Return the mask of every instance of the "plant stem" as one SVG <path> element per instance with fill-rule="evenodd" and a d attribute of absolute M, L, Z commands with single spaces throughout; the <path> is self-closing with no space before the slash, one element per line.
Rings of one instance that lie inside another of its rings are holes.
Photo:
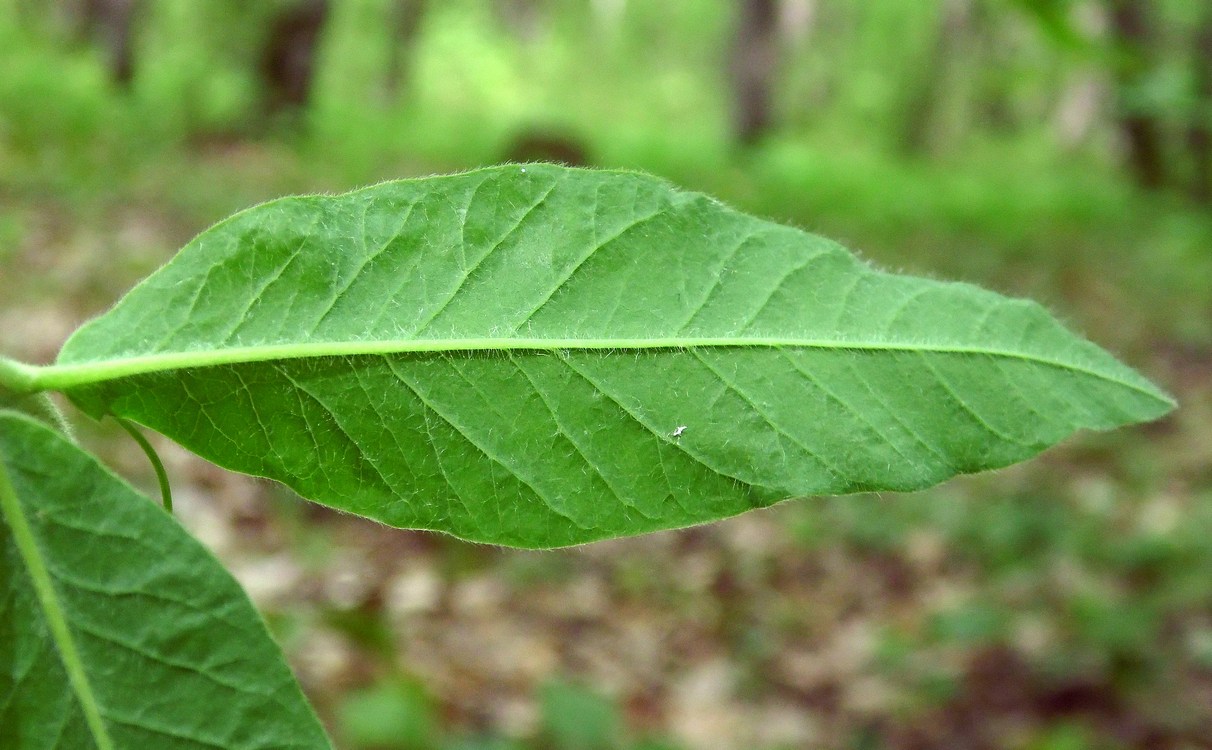
<path fill-rule="evenodd" d="M 10 408 L 37 417 L 59 431 L 69 442 L 76 443 L 74 431 L 71 425 L 47 391 L 15 391 L 9 388 L 7 383 L 0 380 L 0 409 Z"/>
<path fill-rule="evenodd" d="M 35 376 L 36 368 L 8 358 L 0 356 L 0 392 L 7 391 L 16 394 L 25 394 L 34 392 L 41 389 L 37 385 Z"/>
<path fill-rule="evenodd" d="M 116 422 L 132 437 L 145 453 L 152 465 L 159 484 L 164 508 L 171 514 L 173 510 L 171 487 L 164 467 L 153 447 L 134 425 L 123 418 L 115 416 Z"/>
<path fill-rule="evenodd" d="M 71 424 L 47 391 L 37 394 L 37 398 L 44 412 L 51 420 L 56 428 L 69 440 L 73 443 L 77 443 L 76 438 Z"/>
<path fill-rule="evenodd" d="M 12 409 L 40 419 L 59 431 L 66 438 L 72 442 L 76 442 L 74 432 L 70 424 L 48 393 L 44 392 L 33 394 L 14 394 L 0 388 L 0 409 Z"/>

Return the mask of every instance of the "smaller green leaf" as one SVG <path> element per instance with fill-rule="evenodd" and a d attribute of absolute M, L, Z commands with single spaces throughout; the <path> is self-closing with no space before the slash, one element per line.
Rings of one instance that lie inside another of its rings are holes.
<path fill-rule="evenodd" d="M 0 652 L 0 746 L 6 750 L 157 748 L 324 748 L 330 745 L 256 611 L 236 582 L 206 550 L 163 511 L 58 434 L 22 414 L 0 411 Z"/>

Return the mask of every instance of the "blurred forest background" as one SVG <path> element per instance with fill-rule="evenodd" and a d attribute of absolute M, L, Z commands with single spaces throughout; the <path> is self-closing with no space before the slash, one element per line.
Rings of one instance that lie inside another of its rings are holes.
<path fill-rule="evenodd" d="M 160 440 L 178 494 L 179 517 L 234 570 L 268 618 L 340 748 L 612 750 L 698 748 L 1212 748 L 1212 4 L 1203 0 L 441 0 L 0 0 L 0 345 L 7 355 L 48 362 L 74 326 L 103 309 L 201 229 L 243 207 L 285 193 L 343 190 L 373 182 L 518 159 L 646 169 L 764 216 L 835 237 L 882 267 L 970 281 L 1039 301 L 1178 395 L 1181 409 L 1163 422 L 1110 434 L 1082 434 L 1027 465 L 952 481 L 926 493 L 801 500 L 711 526 L 536 555 L 385 528 L 306 506 L 280 488 L 219 472 Z M 107 425 L 83 424 L 83 438 L 145 488 L 155 487 L 143 456 Z"/>

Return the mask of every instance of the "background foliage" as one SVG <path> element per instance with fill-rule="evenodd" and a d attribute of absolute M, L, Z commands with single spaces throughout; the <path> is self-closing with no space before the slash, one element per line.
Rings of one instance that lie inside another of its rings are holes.
<path fill-rule="evenodd" d="M 368 0 L 292 1 L 0 0 L 0 343 L 7 354 L 48 362 L 65 336 L 207 225 L 240 208 L 283 193 L 345 189 L 385 179 L 533 157 L 646 169 L 754 212 L 835 237 L 887 268 L 968 280 L 1040 300 L 1178 395 L 1180 411 L 1152 427 L 1076 439 L 1027 466 L 952 482 L 926 494 L 806 500 L 706 528 L 536 555 L 399 532 L 303 507 L 281 490 L 201 466 L 167 445 L 184 523 L 222 556 L 260 604 L 342 747 L 804 747 L 1200 747 L 1212 731 L 1212 225 L 1208 207 L 1212 112 L 1212 12 L 1184 0 L 966 0 L 585 2 Z M 115 438 L 103 452 L 124 474 L 153 482 L 140 454 Z M 85 422 L 83 439 L 97 446 L 107 434 Z"/>

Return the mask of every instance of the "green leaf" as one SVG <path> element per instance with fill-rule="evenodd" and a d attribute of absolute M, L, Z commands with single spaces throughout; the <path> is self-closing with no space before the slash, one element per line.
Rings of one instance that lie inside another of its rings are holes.
<path fill-rule="evenodd" d="M 1103 429 L 1159 416 L 1173 408 L 1170 398 L 1099 348 L 1068 332 L 1038 305 L 966 286 L 874 271 L 832 241 L 735 212 L 708 197 L 638 174 L 516 164 L 452 176 L 387 183 L 344 195 L 285 198 L 236 215 L 204 233 L 109 312 L 74 334 L 53 367 L 22 374 L 34 387 L 61 388 L 92 415 L 112 413 L 157 429 L 221 466 L 283 481 L 308 498 L 397 526 L 447 531 L 462 538 L 528 547 L 556 546 L 705 522 L 800 495 L 923 488 L 957 474 L 999 467 L 1030 457 L 1080 428 Z"/>
<path fill-rule="evenodd" d="M 329 743 L 257 613 L 233 578 L 167 514 L 55 432 L 28 417 L 0 411 L 0 747 L 13 750 L 155 748 L 326 748 Z"/>

